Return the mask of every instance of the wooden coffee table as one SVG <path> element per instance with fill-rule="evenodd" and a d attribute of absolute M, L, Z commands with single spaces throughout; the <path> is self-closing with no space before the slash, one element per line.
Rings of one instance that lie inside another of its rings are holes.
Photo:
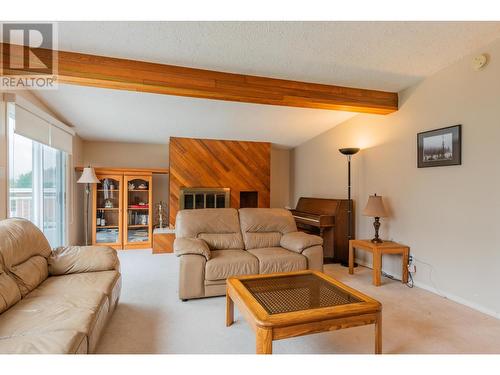
<path fill-rule="evenodd" d="M 302 271 L 298 272 L 234 277 L 227 279 L 226 310 L 226 325 L 231 326 L 234 320 L 234 303 L 238 306 L 239 310 L 256 333 L 256 354 L 272 354 L 272 341 L 316 333 L 371 324 L 375 325 L 375 353 L 379 355 L 382 351 L 382 328 L 381 303 L 359 292 L 320 272 L 314 271 Z"/>

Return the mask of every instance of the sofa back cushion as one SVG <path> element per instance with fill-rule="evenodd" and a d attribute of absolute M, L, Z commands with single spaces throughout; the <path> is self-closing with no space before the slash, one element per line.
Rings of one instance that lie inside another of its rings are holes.
<path fill-rule="evenodd" d="M 14 279 L 9 276 L 4 269 L 0 259 L 0 314 L 16 303 L 21 299 L 21 294 L 19 289 Z"/>
<path fill-rule="evenodd" d="M 204 240 L 208 245 L 211 250 L 238 249 L 243 249 L 243 244 L 237 210 L 232 208 L 220 208 L 218 209 L 198 209 L 182 210 L 177 213 L 176 220 L 176 238 L 196 238 Z"/>
<path fill-rule="evenodd" d="M 274 208 L 243 208 L 239 210 L 241 230 L 246 250 L 258 248 L 266 248 L 279 247 L 282 235 L 291 232 L 298 231 L 292 215 L 289 210 Z"/>
<path fill-rule="evenodd" d="M 15 281 L 23 297 L 35 288 L 48 277 L 48 266 L 47 259 L 51 253 L 51 248 L 47 240 L 41 231 L 33 224 L 28 220 L 17 218 L 0 221 L 0 257 L 5 273 Z"/>

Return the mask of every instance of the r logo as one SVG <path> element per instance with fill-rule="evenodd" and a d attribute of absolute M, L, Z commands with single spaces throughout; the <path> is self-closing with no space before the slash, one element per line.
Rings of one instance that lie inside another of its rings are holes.
<path fill-rule="evenodd" d="M 28 71 L 30 75 L 39 74 L 55 74 L 55 64 L 56 52 L 54 52 L 54 25 L 50 23 L 2 23 L 2 55 L 10 57 L 2 59 L 1 69 L 2 73 L 15 74 L 21 74 Z"/>

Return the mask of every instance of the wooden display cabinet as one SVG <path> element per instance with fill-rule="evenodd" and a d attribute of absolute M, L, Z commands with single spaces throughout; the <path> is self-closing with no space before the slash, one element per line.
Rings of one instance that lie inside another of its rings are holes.
<path fill-rule="evenodd" d="M 124 202 L 123 227 L 124 231 L 123 236 L 123 248 L 126 249 L 152 248 L 152 229 L 153 225 L 152 214 L 152 174 L 148 175 L 124 175 L 123 185 L 125 190 L 123 202 Z"/>
<path fill-rule="evenodd" d="M 100 174 L 96 176 L 100 179 L 100 183 L 94 185 L 93 189 L 92 232 L 92 243 L 95 245 L 106 245 L 118 249 L 122 249 L 122 228 L 123 212 L 122 208 L 123 196 L 123 175 L 113 174 Z"/>

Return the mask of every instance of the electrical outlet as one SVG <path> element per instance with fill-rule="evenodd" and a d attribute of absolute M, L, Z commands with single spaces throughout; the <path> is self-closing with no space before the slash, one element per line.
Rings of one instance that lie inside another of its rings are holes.
<path fill-rule="evenodd" d="M 416 273 L 416 266 L 413 264 L 409 264 L 408 267 L 408 271 L 411 273 Z"/>

